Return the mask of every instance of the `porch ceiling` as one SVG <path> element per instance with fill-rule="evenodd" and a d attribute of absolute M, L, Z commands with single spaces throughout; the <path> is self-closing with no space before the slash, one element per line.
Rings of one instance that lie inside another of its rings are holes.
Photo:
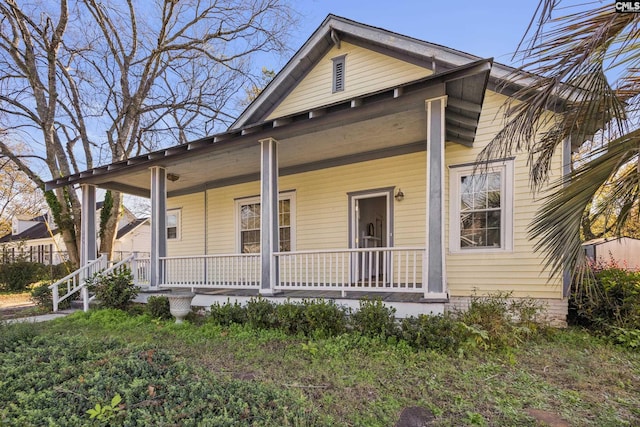
<path fill-rule="evenodd" d="M 260 173 L 260 139 L 273 138 L 279 141 L 279 166 L 281 175 L 322 168 L 347 162 L 422 150 L 426 149 L 426 126 L 425 99 L 447 95 L 449 100 L 446 113 L 447 141 L 469 145 L 473 142 L 491 65 L 491 60 L 483 60 L 460 68 L 356 99 L 291 116 L 280 118 L 151 153 L 48 182 L 47 189 L 68 185 L 84 183 L 132 194 L 148 197 L 150 189 L 150 166 L 161 166 L 179 179 L 166 182 L 169 197 L 237 183 L 258 180 Z"/>
<path fill-rule="evenodd" d="M 279 164 L 282 176 L 299 171 L 326 167 L 339 160 L 348 161 L 356 156 L 367 154 L 373 156 L 377 153 L 383 154 L 395 150 L 415 150 L 415 144 L 426 141 L 426 116 L 423 105 L 422 109 L 400 112 L 379 117 L 284 138 L 276 138 L 279 143 Z M 256 135 L 241 143 L 235 144 L 226 149 L 210 150 L 193 157 L 168 159 L 160 164 L 167 169 L 168 174 L 178 175 L 178 181 L 167 181 L 168 196 L 174 196 L 236 183 L 259 180 L 260 168 L 260 144 Z M 109 180 L 94 180 L 95 185 L 102 187 L 148 197 L 150 185 L 150 176 L 147 168 L 142 168 L 125 174 L 111 175 Z"/>

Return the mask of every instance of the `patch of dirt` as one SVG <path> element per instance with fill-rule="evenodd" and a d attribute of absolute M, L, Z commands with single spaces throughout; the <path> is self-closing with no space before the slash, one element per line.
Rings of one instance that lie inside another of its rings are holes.
<path fill-rule="evenodd" d="M 427 427 L 431 425 L 435 419 L 435 417 L 431 411 L 425 408 L 421 407 L 407 407 L 401 412 L 400 417 L 398 421 L 394 427 Z"/>
<path fill-rule="evenodd" d="M 569 423 L 554 413 L 542 410 L 528 408 L 530 409 L 526 409 L 527 414 L 534 418 L 538 421 L 538 426 L 559 427 L 569 427 Z"/>
<path fill-rule="evenodd" d="M 10 319 L 32 316 L 38 314 L 40 314 L 34 304 L 27 306 L 22 306 L 4 307 L 0 308 L 0 321 Z"/>
<path fill-rule="evenodd" d="M 8 307 L 20 306 L 27 305 L 33 305 L 28 292 L 23 292 L 21 293 L 16 293 L 0 294 L 0 309 Z"/>
<path fill-rule="evenodd" d="M 38 310 L 34 303 L 31 301 L 29 293 L 20 293 L 18 294 L 4 294 L 0 295 L 0 320 L 10 319 L 29 316 L 36 314 Z"/>

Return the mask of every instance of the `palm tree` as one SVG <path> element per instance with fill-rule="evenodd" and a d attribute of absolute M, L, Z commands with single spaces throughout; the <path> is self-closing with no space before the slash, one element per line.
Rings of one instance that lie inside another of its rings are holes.
<path fill-rule="evenodd" d="M 552 179 L 550 172 L 551 162 L 566 141 L 570 141 L 574 149 L 588 142 L 593 148 L 575 163 L 569 174 L 552 182 L 550 194 L 545 195 L 544 203 L 529 226 L 530 237 L 537 240 L 536 249 L 545 252 L 547 263 L 555 273 L 567 268 L 575 272 L 585 265 L 581 242 L 581 225 L 604 215 L 608 217 L 607 227 L 618 234 L 631 222 L 640 220 L 637 215 L 640 201 L 640 129 L 638 125 L 638 103 L 640 95 L 640 13 L 617 13 L 613 2 L 597 3 L 561 8 L 559 0 L 541 0 L 515 55 L 523 63 L 510 80 L 516 84 L 523 72 L 531 74 L 535 83 L 519 89 L 511 101 L 504 105 L 505 126 L 480 155 L 482 160 L 511 156 L 517 152 L 528 152 L 531 184 L 536 191 Z"/>

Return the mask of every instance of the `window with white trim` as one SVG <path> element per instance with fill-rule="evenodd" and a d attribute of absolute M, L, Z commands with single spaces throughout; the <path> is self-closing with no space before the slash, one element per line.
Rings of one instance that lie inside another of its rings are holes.
<path fill-rule="evenodd" d="M 513 249 L 513 161 L 509 160 L 482 165 L 450 166 L 450 248 L 451 252 L 484 251 L 509 251 Z"/>
<path fill-rule="evenodd" d="M 180 240 L 181 209 L 173 209 L 171 210 L 167 210 L 166 217 L 166 231 L 168 240 Z"/>
<path fill-rule="evenodd" d="M 261 244 L 260 235 L 261 206 L 259 197 L 240 199 L 236 201 L 237 211 L 238 247 L 240 253 L 259 253 Z M 279 196 L 279 235 L 280 251 L 285 252 L 293 250 L 294 245 L 295 217 L 295 193 L 284 193 Z"/>

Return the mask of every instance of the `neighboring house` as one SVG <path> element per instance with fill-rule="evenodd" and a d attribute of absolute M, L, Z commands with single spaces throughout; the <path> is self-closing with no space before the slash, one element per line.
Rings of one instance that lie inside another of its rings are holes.
<path fill-rule="evenodd" d="M 49 213 L 34 218 L 16 217 L 12 218 L 12 232 L 0 238 L 0 262 L 10 262 L 16 259 L 20 259 L 47 264 L 58 264 L 68 259 L 65 243 Z M 114 249 L 114 259 L 118 260 L 133 252 L 139 252 L 148 255 L 150 248 L 150 222 L 148 218 L 137 218 L 126 207 L 119 222 Z M 96 218 L 99 222 L 102 202 L 97 202 L 96 207 Z M 100 226 L 98 221 L 96 227 Z"/>
<path fill-rule="evenodd" d="M 582 244 L 586 255 L 591 261 L 608 264 L 613 261 L 622 268 L 636 271 L 640 271 L 640 239 L 628 237 L 620 237 L 618 238 L 601 238 L 588 241 Z"/>
<path fill-rule="evenodd" d="M 94 199 L 97 186 L 151 198 L 152 213 L 151 287 L 187 287 L 198 292 L 193 304 L 206 305 L 216 298 L 223 301 L 257 295 L 279 299 L 290 297 L 326 297 L 357 307 L 359 297 L 379 296 L 402 315 L 441 311 L 453 307 L 464 307 L 474 295 L 510 291 L 513 297 L 533 297 L 547 304 L 549 316 L 563 323 L 567 311 L 566 284 L 544 267 L 543 255 L 535 252 L 526 230 L 541 202 L 531 194 L 528 179 L 527 154 L 493 160 L 485 167 L 476 167 L 477 155 L 501 128 L 501 107 L 514 88 L 503 84 L 513 69 L 472 55 L 338 17 L 331 14 L 226 132 L 48 182 L 47 189 L 80 184 L 86 201 Z M 567 145 L 552 161 L 553 176 L 560 177 L 572 151 Z M 522 84 L 530 82 L 531 76 L 522 76 Z M 87 241 L 89 254 L 95 242 Z"/>

